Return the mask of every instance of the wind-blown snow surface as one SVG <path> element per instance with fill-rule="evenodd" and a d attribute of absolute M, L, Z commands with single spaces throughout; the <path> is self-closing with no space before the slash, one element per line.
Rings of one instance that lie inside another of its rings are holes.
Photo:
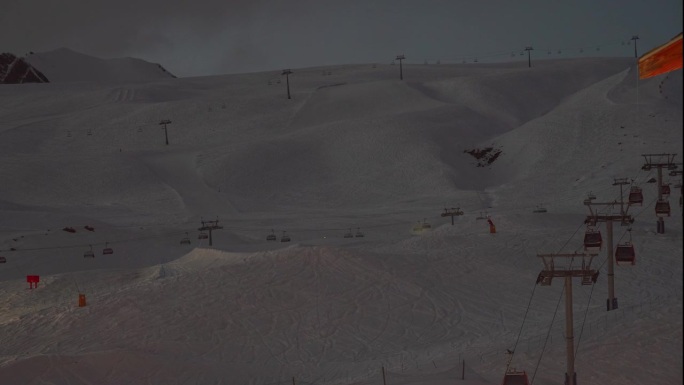
<path fill-rule="evenodd" d="M 506 365 L 506 349 L 516 349 L 511 363 L 540 385 L 562 383 L 566 367 L 562 279 L 549 286 L 534 286 L 542 264 L 536 253 L 580 252 L 587 209 L 582 203 L 590 190 L 604 203 L 620 197 L 613 178 L 632 178 L 644 188 L 644 206 L 630 208 L 637 265 L 615 266 L 615 292 L 620 308 L 606 313 L 607 273 L 605 250 L 590 265 L 601 272 L 596 286 L 584 286 L 576 279 L 573 288 L 577 383 L 581 384 L 682 384 L 682 216 L 677 188 L 671 197 L 672 216 L 666 219 L 666 234 L 656 234 L 655 185 L 645 182 L 657 173 L 642 171 L 644 153 L 682 153 L 682 71 L 638 82 L 633 59 L 542 60 L 530 69 L 525 64 L 404 66 L 404 81 L 399 81 L 397 67 L 360 65 L 295 70 L 290 77 L 291 101 L 276 74 L 265 73 L 168 80 L 111 86 L 84 83 L 7 86 L 0 87 L 0 251 L 8 260 L 0 269 L 0 384 L 291 384 L 381 384 L 384 366 L 387 384 L 500 384 Z M 465 150 L 490 146 L 503 152 L 490 167 L 477 167 Z M 200 221 L 218 218 L 223 229 L 213 231 L 213 247 L 197 238 Z M 439 216 L 444 207 L 460 207 L 466 215 L 451 219 Z M 292 236 L 292 243 L 265 241 L 272 230 Z M 40 287 L 29 291 L 24 275 L 41 275 Z M 631 235 L 616 223 L 614 243 L 625 242 Z M 478 216 L 486 211 L 497 226 L 495 235 Z M 433 229 L 412 233 L 414 223 L 426 220 Z M 159 122 L 169 118 L 167 147 Z M 366 237 L 343 238 L 344 233 L 358 228 Z M 77 308 L 79 292 L 87 295 L 88 306 Z M 538 204 L 548 208 L 548 214 L 531 213 Z M 92 244 L 96 258 L 82 258 Z M 600 207 L 601 213 L 620 211 L 615 207 Z M 101 255 L 104 246 L 112 247 L 115 254 Z M 193 245 L 178 244 L 187 233 Z M 75 227 L 76 233 L 60 231 L 65 226 Z M 677 183 L 665 170 L 665 181 Z"/>

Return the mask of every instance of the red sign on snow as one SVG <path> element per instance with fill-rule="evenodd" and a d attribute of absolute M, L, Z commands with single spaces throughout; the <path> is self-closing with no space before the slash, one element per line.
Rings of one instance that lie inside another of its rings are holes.
<path fill-rule="evenodd" d="M 40 279 L 39 275 L 27 275 L 26 278 L 27 282 L 30 284 L 30 289 L 33 289 L 34 287 L 33 285 L 35 284 L 35 288 L 37 288 L 39 283 Z"/>

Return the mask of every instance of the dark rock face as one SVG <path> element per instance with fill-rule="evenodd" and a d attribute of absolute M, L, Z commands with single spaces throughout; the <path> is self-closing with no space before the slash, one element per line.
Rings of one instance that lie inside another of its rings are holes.
<path fill-rule="evenodd" d="M 2 53 L 0 56 L 0 84 L 42 83 L 46 83 L 50 81 L 39 71 L 33 67 L 22 58 L 20 58 L 10 53 Z"/>

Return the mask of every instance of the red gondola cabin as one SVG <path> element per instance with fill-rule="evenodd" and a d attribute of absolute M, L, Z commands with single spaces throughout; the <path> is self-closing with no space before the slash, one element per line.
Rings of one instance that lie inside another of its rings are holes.
<path fill-rule="evenodd" d="M 635 205 L 641 206 L 643 203 L 643 195 L 642 190 L 641 188 L 636 186 L 632 186 L 630 190 L 629 196 L 628 200 L 630 205 Z"/>
<path fill-rule="evenodd" d="M 628 262 L 634 265 L 635 263 L 635 251 L 634 247 L 631 242 L 627 242 L 623 244 L 619 244 L 616 248 L 615 255 L 615 260 L 618 265 L 620 261 L 621 262 Z"/>
<path fill-rule="evenodd" d="M 589 228 L 586 232 L 584 238 L 584 247 L 585 251 L 591 254 L 593 253 L 597 253 L 601 250 L 602 242 L 602 237 L 600 231 Z"/>
<path fill-rule="evenodd" d="M 656 214 L 656 216 L 661 217 L 669 217 L 670 215 L 670 208 L 669 201 L 665 200 L 659 200 L 656 204 L 655 208 Z"/>

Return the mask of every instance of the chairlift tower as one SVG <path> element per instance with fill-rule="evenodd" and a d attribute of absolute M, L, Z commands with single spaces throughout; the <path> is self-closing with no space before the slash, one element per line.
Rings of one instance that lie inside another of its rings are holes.
<path fill-rule="evenodd" d="M 164 129 L 165 133 L 165 144 L 168 145 L 169 143 L 168 139 L 167 124 L 171 124 L 171 121 L 167 119 L 160 121 L 159 125 L 163 125 L 162 129 Z"/>
<path fill-rule="evenodd" d="M 538 274 L 537 283 L 543 286 L 550 286 L 554 277 L 564 277 L 565 303 L 566 339 L 566 362 L 565 385 L 576 385 L 577 381 L 574 366 L 575 357 L 574 346 L 572 291 L 572 277 L 581 277 L 581 285 L 590 285 L 596 283 L 599 274 L 597 270 L 591 269 L 590 265 L 594 256 L 580 253 L 575 253 L 571 254 L 538 254 L 544 265 L 544 269 Z M 581 258 L 581 267 L 578 269 L 572 269 L 572 263 L 577 259 Z M 570 257 L 570 263 L 555 263 L 555 259 L 564 258 L 566 260 Z M 560 266 L 569 266 L 569 268 L 558 267 Z"/>
<path fill-rule="evenodd" d="M 590 224 L 594 225 L 598 222 L 606 222 L 607 242 L 606 252 L 607 256 L 608 282 L 608 288 L 607 311 L 618 309 L 618 301 L 615 296 L 614 283 L 614 275 L 613 222 L 619 222 L 623 225 L 628 225 L 634 222 L 633 218 L 625 212 L 621 212 L 620 215 L 600 215 L 593 210 L 591 206 L 615 206 L 620 203 L 621 207 L 625 204 L 621 201 L 605 202 L 595 202 L 592 200 L 585 200 L 584 203 L 589 209 L 590 215 L 586 217 L 585 224 Z"/>
<path fill-rule="evenodd" d="M 444 207 L 444 212 L 440 214 L 443 217 L 449 216 L 451 217 L 451 221 L 452 227 L 454 224 L 454 216 L 457 216 L 464 215 L 463 211 L 459 209 L 461 208 L 456 207 L 456 208 L 453 207 L 449 209 L 445 208 Z"/>
<path fill-rule="evenodd" d="M 613 186 L 620 186 L 620 207 L 621 207 L 620 211 L 622 215 L 626 215 L 625 214 L 623 195 L 623 188 L 622 186 L 631 184 L 631 181 L 627 178 L 614 178 L 614 181 Z"/>
<path fill-rule="evenodd" d="M 523 50 L 527 51 L 528 55 L 528 68 L 532 67 L 531 66 L 531 52 L 533 49 L 533 47 L 529 46 L 528 46 Z"/>
<path fill-rule="evenodd" d="M 208 231 L 209 233 L 209 246 L 213 246 L 212 237 L 212 231 L 215 230 L 222 229 L 224 228 L 217 223 L 219 222 L 218 218 L 214 221 L 205 221 L 201 220 L 202 226 L 197 230 L 202 231 Z"/>
<path fill-rule="evenodd" d="M 662 154 L 642 154 L 645 160 L 645 163 L 642 169 L 649 172 L 653 168 L 657 168 L 658 176 L 657 180 L 658 196 L 657 203 L 663 202 L 662 185 L 662 170 L 665 166 L 669 170 L 677 170 L 678 164 L 674 163 L 674 159 L 677 154 L 668 154 L 664 153 Z M 665 232 L 664 220 L 662 216 L 659 215 L 657 225 L 657 233 L 664 234 Z M 667 202 L 668 210 L 669 208 L 669 202 Z M 665 158 L 664 162 L 660 161 Z"/>
<path fill-rule="evenodd" d="M 288 99 L 291 99 L 289 83 L 289 74 L 292 74 L 292 71 L 289 69 L 284 69 L 282 72 L 281 76 L 284 75 L 286 76 L 287 91 Z"/>
<path fill-rule="evenodd" d="M 637 35 L 633 35 L 631 39 L 632 40 L 634 41 L 634 57 L 637 58 L 637 41 L 639 38 L 639 36 Z"/>
<path fill-rule="evenodd" d="M 680 181 L 677 185 L 673 186 L 676 188 L 680 188 L 680 193 L 679 204 L 680 208 L 681 208 L 683 204 L 682 191 L 683 193 L 681 178 Z M 671 176 L 679 176 L 681 177 L 683 173 L 682 170 L 673 170 L 668 174 Z M 683 218 L 684 216 L 684 210 L 683 212 Z"/>
<path fill-rule="evenodd" d="M 404 54 L 401 54 L 396 56 L 396 60 L 399 60 L 400 66 L 400 80 L 403 80 L 402 60 L 406 59 L 405 58 Z"/>

